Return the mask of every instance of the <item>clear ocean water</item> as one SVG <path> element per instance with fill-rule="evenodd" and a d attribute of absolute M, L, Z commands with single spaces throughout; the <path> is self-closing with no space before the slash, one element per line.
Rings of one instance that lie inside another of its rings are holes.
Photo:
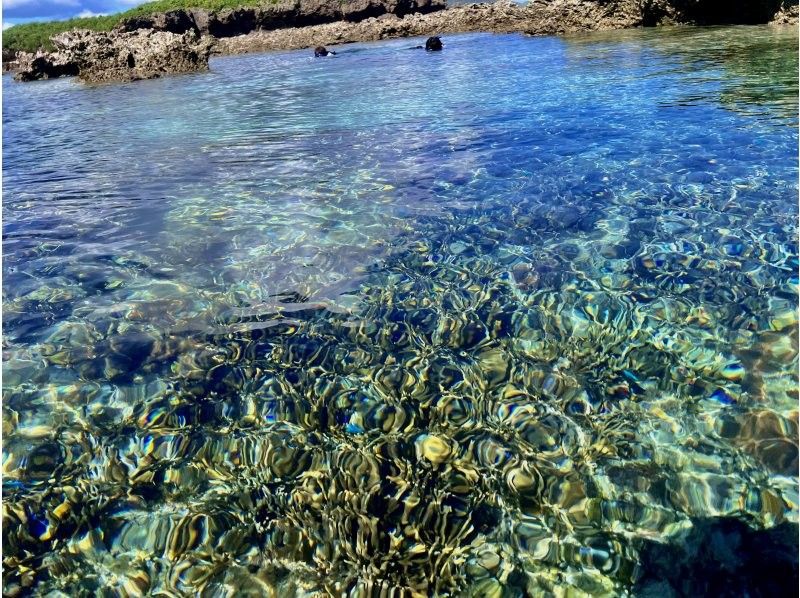
<path fill-rule="evenodd" d="M 335 58 L 315 59 L 306 51 L 214 58 L 209 73 L 94 88 L 65 79 L 21 85 L 3 77 L 3 580 L 7 595 L 74 596 L 467 596 L 776 595 L 795 584 L 798 506 L 798 34 L 796 28 L 743 27 L 633 31 L 550 38 L 482 34 L 447 36 L 441 54 L 409 49 L 420 39 L 342 46 Z"/>

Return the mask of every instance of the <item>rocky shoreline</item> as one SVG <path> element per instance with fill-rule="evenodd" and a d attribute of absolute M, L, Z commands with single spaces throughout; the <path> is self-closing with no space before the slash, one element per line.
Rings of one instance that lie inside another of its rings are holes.
<path fill-rule="evenodd" d="M 316 44 L 329 45 L 417 36 L 439 35 L 450 33 L 485 32 L 503 33 L 520 32 L 535 35 L 559 34 L 581 31 L 635 27 L 641 25 L 641 19 L 632 8 L 635 2 L 610 2 L 606 4 L 576 0 L 560 0 L 555 2 L 535 0 L 527 5 L 499 2 L 491 4 L 475 4 L 451 8 L 444 11 L 426 14 L 410 14 L 401 18 L 393 15 L 367 19 L 356 23 L 339 22 L 307 27 L 254 31 L 248 34 L 216 40 L 214 52 L 222 54 L 237 54 L 272 50 L 305 48 Z"/>
<path fill-rule="evenodd" d="M 76 76 L 85 81 L 95 83 L 118 81 L 131 81 L 154 78 L 166 75 L 207 70 L 213 41 L 190 32 L 177 34 L 149 29 L 143 29 L 131 32 L 93 32 L 85 30 L 70 31 L 53 37 L 55 51 L 22 58 L 15 79 L 19 81 L 28 81 L 66 76 Z"/>
<path fill-rule="evenodd" d="M 798 0 L 730 0 L 723 13 L 719 3 L 700 0 L 531 0 L 526 6 L 505 1 L 489 4 L 474 4 L 446 8 L 444 0 L 294 0 L 261 7 L 212 12 L 201 10 L 178 10 L 124 21 L 112 32 L 71 31 L 54 37 L 55 51 L 18 55 L 12 64 L 18 81 L 27 81 L 64 76 L 77 76 L 85 82 L 129 81 L 208 69 L 210 54 L 235 54 L 417 36 L 472 32 L 523 33 L 533 35 L 563 34 L 572 32 L 674 24 L 759 23 L 794 24 L 798 23 Z"/>

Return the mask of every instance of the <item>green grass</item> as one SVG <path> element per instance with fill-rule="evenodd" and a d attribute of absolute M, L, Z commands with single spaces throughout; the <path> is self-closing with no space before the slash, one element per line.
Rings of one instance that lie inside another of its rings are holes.
<path fill-rule="evenodd" d="M 2 46 L 4 50 L 33 52 L 40 48 L 51 50 L 53 48 L 50 38 L 56 34 L 78 28 L 99 31 L 107 31 L 112 29 L 123 19 L 183 8 L 199 8 L 218 11 L 224 9 L 265 4 L 276 0 L 254 0 L 249 2 L 245 0 L 156 0 L 138 6 L 124 12 L 106 16 L 75 18 L 63 21 L 39 22 L 16 25 L 2 32 Z"/>

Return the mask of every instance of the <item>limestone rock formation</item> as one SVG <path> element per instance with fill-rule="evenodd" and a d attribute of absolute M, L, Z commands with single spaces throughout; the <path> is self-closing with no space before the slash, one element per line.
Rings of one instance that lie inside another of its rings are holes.
<path fill-rule="evenodd" d="M 127 81 L 156 78 L 164 75 L 206 70 L 211 47 L 210 40 L 202 38 L 192 31 L 180 34 L 149 29 L 144 29 L 131 32 L 96 32 L 85 30 L 70 31 L 53 37 L 53 42 L 56 47 L 54 52 L 37 54 L 19 69 L 15 79 L 24 81 L 74 75 L 87 82 Z"/>
<path fill-rule="evenodd" d="M 74 76 L 78 74 L 78 66 L 69 55 L 58 52 L 49 53 L 40 51 L 36 53 L 19 53 L 16 57 L 15 63 L 11 68 L 15 70 L 15 80 L 23 82 L 44 79 L 56 78 L 66 76 Z"/>
<path fill-rule="evenodd" d="M 167 74 L 206 70 L 212 45 L 216 53 L 228 54 L 277 49 L 291 49 L 412 36 L 426 36 L 460 32 L 521 32 L 536 35 L 669 24 L 774 23 L 798 23 L 798 0 L 531 0 L 525 5 L 502 1 L 489 4 L 461 5 L 444 10 L 446 0 L 279 0 L 273 4 L 216 11 L 181 9 L 123 20 L 113 32 L 72 31 L 53 38 L 57 48 L 53 53 L 21 54 L 16 56 L 17 79 L 24 81 L 77 74 L 82 79 L 90 82 L 152 78 Z"/>
<path fill-rule="evenodd" d="M 773 20 L 769 23 L 772 25 L 797 25 L 800 21 L 800 6 L 798 6 L 797 0 L 792 1 L 785 1 L 779 11 L 774 15 Z"/>
<path fill-rule="evenodd" d="M 490 4 L 469 4 L 427 14 L 409 14 L 401 18 L 394 15 L 385 15 L 352 23 L 342 21 L 315 26 L 286 28 L 277 30 L 257 30 L 245 35 L 218 39 L 215 52 L 231 54 L 278 49 L 291 49 L 365 41 L 415 36 L 427 36 L 461 32 L 523 32 L 531 34 L 556 34 L 579 31 L 641 26 L 641 13 L 638 9 L 638 0 L 611 0 L 605 3 L 583 0 L 532 0 L 527 6 L 509 2 L 497 2 Z"/>
<path fill-rule="evenodd" d="M 738 24 L 765 24 L 775 19 L 777 14 L 790 14 L 797 9 L 798 0 L 642 0 L 641 5 L 643 24 L 647 26 L 662 24 L 684 24 L 707 25 Z"/>
<path fill-rule="evenodd" d="M 122 21 L 118 26 L 119 31 L 132 31 L 140 29 L 152 29 L 177 33 L 192 31 L 217 37 L 227 37 L 244 34 L 257 30 L 272 30 L 284 28 L 309 26 L 340 21 L 353 22 L 388 14 L 400 17 L 414 13 L 424 14 L 445 9 L 445 0 L 279 0 L 276 4 L 211 11 L 199 9 L 175 10 L 148 16 L 141 16 Z"/>

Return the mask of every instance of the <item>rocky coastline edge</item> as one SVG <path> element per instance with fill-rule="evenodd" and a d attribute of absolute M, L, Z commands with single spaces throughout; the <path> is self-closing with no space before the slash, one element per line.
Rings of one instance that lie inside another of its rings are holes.
<path fill-rule="evenodd" d="M 282 0 L 276 4 L 214 12 L 199 10 L 178 10 L 122 21 L 114 30 L 107 32 L 74 30 L 53 37 L 54 52 L 19 53 L 3 66 L 15 71 L 15 79 L 24 82 L 72 75 L 87 83 L 148 79 L 174 74 L 207 70 L 209 57 L 215 54 L 235 54 L 274 50 L 283 50 L 405 37 L 473 32 L 516 33 L 543 35 L 661 25 L 742 23 L 798 24 L 798 0 L 733 0 L 723 3 L 700 0 L 533 0 L 524 5 L 504 1 L 447 7 L 443 0 Z"/>

